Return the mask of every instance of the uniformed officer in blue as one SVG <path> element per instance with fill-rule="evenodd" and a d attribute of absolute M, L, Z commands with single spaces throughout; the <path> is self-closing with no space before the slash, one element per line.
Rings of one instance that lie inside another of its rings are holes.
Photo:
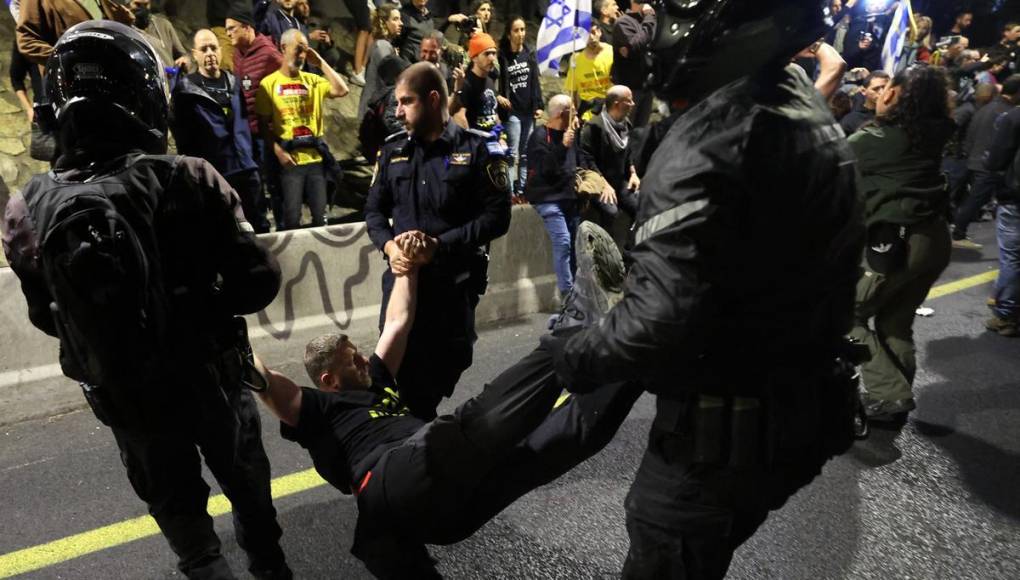
<path fill-rule="evenodd" d="M 438 402 L 451 394 L 462 372 L 471 365 L 475 335 L 474 314 L 480 295 L 484 293 L 487 273 L 486 245 L 507 232 L 510 221 L 510 189 L 506 148 L 487 133 L 461 128 L 449 119 L 447 85 L 437 69 L 429 63 L 420 63 L 407 68 L 398 79 L 394 93 L 398 102 L 397 115 L 407 130 L 390 137 L 382 149 L 365 209 L 368 232 L 374 244 L 385 253 L 390 267 L 384 274 L 381 314 L 385 312 L 395 275 L 406 273 L 412 264 L 392 238 L 406 231 L 420 231 L 438 241 L 437 249 L 428 255 L 420 273 L 418 314 L 411 332 L 404 362 L 396 378 L 402 397 L 413 414 L 427 420 L 435 417 Z"/>

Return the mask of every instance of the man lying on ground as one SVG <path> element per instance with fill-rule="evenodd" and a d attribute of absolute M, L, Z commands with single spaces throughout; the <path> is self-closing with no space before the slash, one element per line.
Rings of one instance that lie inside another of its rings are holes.
<path fill-rule="evenodd" d="M 298 387 L 292 380 L 255 362 L 268 388 L 259 396 L 281 421 L 281 435 L 307 449 L 319 474 L 333 486 L 357 497 L 359 514 L 352 551 L 379 578 L 439 578 L 425 544 L 449 544 L 465 539 L 522 495 L 557 478 L 602 449 L 613 436 L 642 391 L 638 383 L 616 383 L 582 396 L 561 396 L 564 388 L 555 375 L 549 350 L 543 344 L 451 413 L 427 423 L 410 415 L 399 400 L 394 377 L 399 370 L 416 309 L 417 266 L 408 275 L 397 277 L 387 310 L 385 324 L 374 354 L 367 360 L 343 334 L 318 337 L 306 347 L 305 366 L 318 389 Z M 600 321 L 622 286 L 623 268 L 619 252 L 605 231 L 587 222 L 580 227 L 577 245 L 578 279 L 557 328 Z M 420 232 L 407 232 L 394 240 L 418 264 L 428 261 L 438 242 Z"/>

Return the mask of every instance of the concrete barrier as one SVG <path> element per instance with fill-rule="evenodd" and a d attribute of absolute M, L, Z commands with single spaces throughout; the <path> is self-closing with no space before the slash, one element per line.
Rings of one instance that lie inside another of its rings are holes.
<path fill-rule="evenodd" d="M 377 326 L 381 298 L 380 281 L 386 262 L 370 242 L 364 223 L 358 223 L 259 236 L 282 265 L 283 285 L 275 301 L 263 311 L 248 317 L 253 346 L 261 353 L 271 353 L 266 359 L 302 357 L 305 336 L 333 331 L 346 333 L 357 343 L 369 346 L 378 336 Z M 76 383 L 64 378 L 57 363 L 57 340 L 42 333 L 29 323 L 26 304 L 17 278 L 9 268 L 0 269 L 0 367 L 0 425 L 62 413 L 86 406 Z M 531 207 L 514 207 L 510 233 L 492 244 L 489 289 L 477 308 L 477 322 L 482 324 L 554 309 L 556 302 L 556 285 L 551 263 L 551 247 L 541 220 Z"/>

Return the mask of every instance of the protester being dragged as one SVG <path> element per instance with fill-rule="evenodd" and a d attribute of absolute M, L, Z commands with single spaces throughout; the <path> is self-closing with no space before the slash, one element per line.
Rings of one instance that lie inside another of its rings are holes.
<path fill-rule="evenodd" d="M 985 170 L 992 173 L 1003 172 L 1004 178 L 1003 186 L 996 192 L 998 204 L 996 215 L 999 254 L 999 272 L 995 286 L 994 303 L 991 308 L 993 316 L 984 323 L 986 328 L 1003 336 L 1012 337 L 1020 336 L 1020 107 L 1015 106 L 997 119 L 986 159 Z M 1012 75 L 1006 84 L 1014 83 L 1020 76 Z"/>
<path fill-rule="evenodd" d="M 841 127 L 846 135 L 851 135 L 861 127 L 875 118 L 877 101 L 890 81 L 890 77 L 885 71 L 875 70 L 864 80 L 863 100 L 860 105 L 844 117 L 840 122 Z"/>
<path fill-rule="evenodd" d="M 860 177 L 857 185 L 865 206 L 865 221 L 867 228 L 866 268 L 858 283 L 855 313 L 856 323 L 851 335 L 868 347 L 871 358 L 860 367 L 865 388 L 864 408 L 872 421 L 901 421 L 915 406 L 912 391 L 916 365 L 912 326 L 916 309 L 923 303 L 930 289 L 949 262 L 950 243 L 947 219 L 949 200 L 939 166 L 943 148 L 955 129 L 950 110 L 948 80 L 942 68 L 917 66 L 898 73 L 877 100 L 875 124 L 868 125 L 848 139 L 855 154 Z"/>
<path fill-rule="evenodd" d="M 507 98 L 498 94 L 496 65 L 498 52 L 495 42 L 489 34 L 480 33 L 471 38 L 468 54 L 472 64 L 467 71 L 454 69 L 454 90 L 450 103 L 450 114 L 455 116 L 463 107 L 469 128 L 489 132 L 499 132 L 501 125 L 501 117 L 510 111 L 511 103 Z"/>
<path fill-rule="evenodd" d="M 598 102 L 604 99 L 608 90 L 613 84 L 613 73 L 614 56 L 612 46 L 601 41 L 601 29 L 598 25 L 592 24 L 585 48 L 572 56 L 574 60 L 569 67 L 563 90 L 571 94 L 576 94 L 579 100 L 578 111 L 583 120 L 587 121 L 593 117 L 592 107 Z"/>
<path fill-rule="evenodd" d="M 375 10 L 372 15 L 372 33 L 374 40 L 371 46 L 365 72 L 365 81 L 359 101 L 357 113 L 358 119 L 363 119 L 370 102 L 374 102 L 385 85 L 378 73 L 379 65 L 386 57 L 397 54 L 397 49 L 392 44 L 400 35 L 403 26 L 398 4 L 384 3 Z"/>
<path fill-rule="evenodd" d="M 653 6 L 632 0 L 628 11 L 618 17 L 614 25 L 612 39 L 613 59 L 611 84 L 629 86 L 633 92 L 636 105 L 631 114 L 631 120 L 635 127 L 642 127 L 646 125 L 651 113 L 653 102 L 653 93 L 644 87 L 649 73 L 646 53 L 656 35 L 656 14 Z"/>
<path fill-rule="evenodd" d="M 324 99 L 345 97 L 350 92 L 343 79 L 313 50 L 309 48 L 307 38 L 297 29 L 285 31 L 281 39 L 284 55 L 283 64 L 279 70 L 263 79 L 256 97 L 255 112 L 259 119 L 260 135 L 268 151 L 280 166 L 280 189 L 283 207 L 278 230 L 295 229 L 301 225 L 302 202 L 307 200 L 313 226 L 326 225 L 327 175 L 336 164 L 322 138 L 324 134 Z M 306 62 L 323 70 L 324 77 L 303 71 Z"/>
<path fill-rule="evenodd" d="M 542 95 L 537 60 L 535 54 L 525 42 L 527 32 L 524 17 L 514 16 L 510 20 L 500 44 L 498 57 L 500 78 L 499 83 L 500 95 L 510 103 L 505 125 L 509 149 L 514 158 L 510 173 L 514 194 L 521 195 L 527 178 L 527 144 L 535 121 L 543 115 Z"/>
<path fill-rule="evenodd" d="M 210 29 L 198 30 L 193 39 L 193 53 L 197 66 L 197 72 L 179 78 L 172 93 L 170 125 L 179 154 L 202 158 L 212 164 L 238 194 L 244 214 L 257 233 L 269 232 L 269 223 L 266 217 L 262 186 L 257 164 L 252 155 L 252 137 L 244 111 L 239 83 L 234 75 L 219 68 L 220 49 L 217 37 Z"/>
<path fill-rule="evenodd" d="M 1012 75 L 1003 85 L 1002 93 L 976 112 L 967 132 L 964 146 L 967 156 L 967 167 L 971 176 L 971 188 L 969 194 L 960 205 L 953 220 L 952 242 L 954 248 L 976 250 L 981 249 L 981 245 L 969 239 L 967 235 L 969 225 L 980 217 L 983 207 L 996 198 L 998 193 L 1004 186 L 1004 176 L 999 172 L 986 170 L 985 158 L 991 142 L 997 120 L 1001 115 L 1008 112 L 1020 103 L 1020 75 Z"/>

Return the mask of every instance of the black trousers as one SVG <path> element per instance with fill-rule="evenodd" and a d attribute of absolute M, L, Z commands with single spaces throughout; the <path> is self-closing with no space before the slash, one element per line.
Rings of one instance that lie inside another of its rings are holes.
<path fill-rule="evenodd" d="M 981 171 L 973 171 L 970 193 L 959 206 L 953 224 L 953 230 L 952 239 L 960 240 L 965 239 L 969 225 L 980 217 L 982 208 L 996 197 L 1005 188 L 1003 176 L 997 173 Z"/>
<path fill-rule="evenodd" d="M 257 168 L 251 170 L 238 172 L 225 177 L 226 181 L 235 189 L 239 196 L 244 214 L 257 233 L 269 233 L 270 226 L 266 214 L 266 205 L 262 182 Z"/>
<path fill-rule="evenodd" d="M 786 388 L 763 403 L 769 419 L 761 421 L 760 437 L 744 438 L 761 446 L 755 451 L 728 452 L 730 460 L 701 461 L 700 451 L 717 447 L 697 441 L 701 421 L 696 417 L 698 405 L 696 396 L 682 401 L 658 399 L 657 416 L 650 433 L 648 447 L 625 503 L 630 546 L 623 574 L 623 579 L 676 580 L 724 578 L 735 550 L 757 530 L 771 510 L 779 509 L 797 490 L 814 480 L 830 456 L 849 446 L 849 430 L 839 430 L 839 442 L 831 436 L 838 425 L 850 425 L 852 387 L 841 393 L 825 393 L 823 388 Z M 721 441 L 736 439 L 731 428 L 722 428 Z M 744 460 L 735 463 L 731 458 L 739 456 Z"/>
<path fill-rule="evenodd" d="M 270 466 L 261 439 L 261 425 L 257 407 L 250 392 L 238 386 L 219 389 L 214 379 L 207 384 L 200 384 L 202 395 L 189 407 L 188 416 L 181 418 L 179 430 L 152 433 L 118 428 L 113 429 L 130 482 L 138 496 L 144 501 L 179 560 L 178 567 L 187 577 L 195 579 L 234 578 L 221 552 L 221 543 L 214 531 L 213 522 L 206 509 L 210 489 L 202 477 L 200 451 L 209 468 L 233 506 L 233 522 L 238 543 L 248 555 L 249 571 L 258 578 L 291 578 L 279 542 L 282 532 L 277 522 L 270 491 Z"/>
<path fill-rule="evenodd" d="M 551 354 L 541 347 L 499 376 L 477 396 L 429 424 L 406 443 L 387 452 L 372 470 L 369 482 L 359 497 L 359 518 L 354 551 L 379 578 L 419 578 L 438 577 L 423 544 L 451 544 L 469 536 L 522 495 L 562 475 L 603 448 L 612 438 L 642 391 L 637 384 L 613 384 L 586 395 L 570 396 L 555 408 L 563 389 L 553 370 Z"/>
<path fill-rule="evenodd" d="M 458 281 L 451 276 L 435 270 L 422 269 L 420 276 L 415 320 L 409 335 L 405 355 L 396 379 L 400 390 L 401 399 L 415 416 L 427 421 L 435 418 L 438 405 L 442 398 L 451 395 L 462 373 L 472 364 L 474 343 L 477 338 L 475 330 L 475 311 L 479 298 L 468 280 Z M 385 313 L 395 279 L 388 268 L 382 278 L 383 293 L 379 327 L 381 332 L 385 319 Z"/>

